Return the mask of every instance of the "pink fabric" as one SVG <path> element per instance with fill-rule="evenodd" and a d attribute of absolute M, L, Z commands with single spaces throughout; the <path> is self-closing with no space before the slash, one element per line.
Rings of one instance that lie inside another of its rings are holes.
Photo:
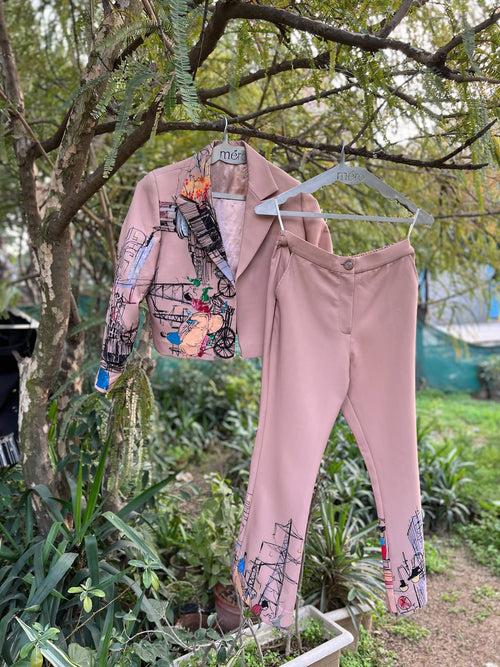
<path fill-rule="evenodd" d="M 245 205 L 245 201 L 224 199 L 214 199 L 214 207 L 224 245 L 225 250 L 229 266 L 235 276 L 237 271 L 241 245 Z"/>
<path fill-rule="evenodd" d="M 407 614 L 426 604 L 426 585 L 416 433 L 415 396 L 415 338 L 418 282 L 413 251 L 408 239 L 361 255 L 341 257 L 314 246 L 287 230 L 278 240 L 272 257 L 265 327 L 262 386 L 258 432 L 252 459 L 245 509 L 235 553 L 233 580 L 242 600 L 267 623 L 281 628 L 291 625 L 304 549 L 305 532 L 314 486 L 324 450 L 338 412 L 342 410 L 355 436 L 372 483 L 378 517 L 382 568 L 381 574 L 386 584 L 386 607 L 395 614 Z"/>
<path fill-rule="evenodd" d="M 161 355 L 206 360 L 232 358 L 237 351 L 236 336 L 243 357 L 257 357 L 262 355 L 265 306 L 270 263 L 279 230 L 272 216 L 258 216 L 254 210 L 261 201 L 296 185 L 295 179 L 268 161 L 245 142 L 239 141 L 234 143 L 245 147 L 247 163 L 243 165 L 211 164 L 214 141 L 191 158 L 152 171 L 138 183 L 120 234 L 116 274 L 110 298 L 102 347 L 101 361 L 95 384 L 97 390 L 107 392 L 123 371 L 136 339 L 141 301 L 146 301 L 154 346 Z M 328 250 L 332 248 L 327 225 L 322 218 L 291 219 L 288 226 L 294 233 Z M 296 210 L 319 211 L 318 203 L 309 193 L 292 198 L 288 203 Z M 217 192 L 232 192 L 245 195 L 245 202 L 221 202 L 211 196 L 212 189 Z"/>

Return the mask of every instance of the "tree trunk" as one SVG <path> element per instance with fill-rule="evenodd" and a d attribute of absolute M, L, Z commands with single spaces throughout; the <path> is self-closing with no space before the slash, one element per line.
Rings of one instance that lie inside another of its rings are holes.
<path fill-rule="evenodd" d="M 48 437 L 47 409 L 50 395 L 56 384 L 64 352 L 70 309 L 71 298 L 69 277 L 70 233 L 68 228 L 59 238 L 53 242 L 42 241 L 34 251 L 40 274 L 40 288 L 42 299 L 40 321 L 35 349 L 32 357 L 22 367 L 20 394 L 21 400 L 19 413 L 20 421 L 20 440 L 22 444 L 22 462 L 24 477 L 27 488 L 34 490 L 39 483 L 47 486 L 51 493 L 57 497 L 57 488 L 55 470 L 55 461 L 49 446 Z M 33 493 L 33 502 L 39 528 L 42 533 L 46 533 L 52 521 L 47 510 L 37 493 Z"/>

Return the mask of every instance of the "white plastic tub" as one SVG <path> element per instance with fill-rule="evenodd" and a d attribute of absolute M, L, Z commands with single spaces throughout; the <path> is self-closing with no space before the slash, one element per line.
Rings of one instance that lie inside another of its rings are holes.
<path fill-rule="evenodd" d="M 299 612 L 299 625 L 302 630 L 309 619 L 317 619 L 323 626 L 327 640 L 320 645 L 289 662 L 283 663 L 284 667 L 306 667 L 314 665 L 318 667 L 337 667 L 340 659 L 340 651 L 351 644 L 354 640 L 353 635 L 313 606 L 309 605 L 301 608 Z M 262 648 L 265 648 L 266 644 L 276 639 L 276 630 L 267 625 L 254 625 L 253 629 Z M 193 652 L 177 659 L 174 663 L 174 667 L 180 667 L 195 654 Z M 244 633 L 245 641 L 253 642 L 252 633 L 247 629 Z"/>
<path fill-rule="evenodd" d="M 324 614 L 328 620 L 341 626 L 353 635 L 354 639 L 353 643 L 348 648 L 348 650 L 356 651 L 359 638 L 359 628 L 355 627 L 347 610 L 348 609 L 344 607 L 326 613 Z M 358 625 L 363 625 L 366 630 L 370 632 L 372 625 L 373 607 L 366 605 L 361 605 L 360 611 L 354 613 L 357 618 Z"/>

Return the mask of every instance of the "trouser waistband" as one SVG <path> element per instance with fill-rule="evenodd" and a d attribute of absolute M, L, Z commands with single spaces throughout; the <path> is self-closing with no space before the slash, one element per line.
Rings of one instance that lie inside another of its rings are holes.
<path fill-rule="evenodd" d="M 358 273 L 371 270 L 409 255 L 414 255 L 415 251 L 407 238 L 393 244 L 367 252 L 349 256 L 342 256 L 331 253 L 286 230 L 280 232 L 278 243 L 283 246 L 287 245 L 292 252 L 318 265 L 335 272 L 344 273 Z"/>

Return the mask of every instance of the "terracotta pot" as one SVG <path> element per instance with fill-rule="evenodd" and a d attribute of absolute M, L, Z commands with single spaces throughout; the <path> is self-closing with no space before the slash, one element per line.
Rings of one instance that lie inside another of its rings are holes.
<path fill-rule="evenodd" d="M 240 625 L 241 619 L 240 609 L 237 603 L 230 598 L 236 599 L 234 589 L 230 586 L 225 586 L 219 583 L 214 587 L 215 607 L 218 622 L 221 628 L 225 633 L 235 629 Z"/>
<path fill-rule="evenodd" d="M 200 612 L 193 612 L 191 613 L 182 614 L 178 619 L 175 624 L 176 627 L 181 627 L 188 630 L 194 631 L 201 628 L 208 628 L 208 614 Z"/>

